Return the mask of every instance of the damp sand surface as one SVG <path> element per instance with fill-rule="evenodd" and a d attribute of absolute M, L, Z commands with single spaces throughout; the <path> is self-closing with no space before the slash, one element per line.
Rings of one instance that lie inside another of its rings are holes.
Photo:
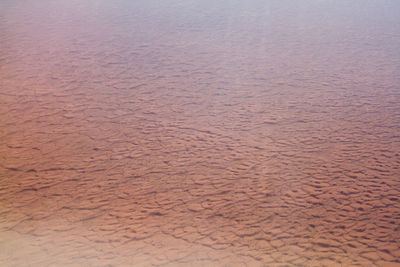
<path fill-rule="evenodd" d="M 398 1 L 272 1 L 199 1 L 52 0 L 0 1 L 0 266 L 400 266 L 400 21 Z"/>

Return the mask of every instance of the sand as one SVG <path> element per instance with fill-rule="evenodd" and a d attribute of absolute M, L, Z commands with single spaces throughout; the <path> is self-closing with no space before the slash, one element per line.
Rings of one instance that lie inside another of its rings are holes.
<path fill-rule="evenodd" d="M 0 266 L 400 266 L 400 57 L 399 53 L 400 29 L 399 4 L 394 1 L 375 2 L 371 1 L 232 1 L 227 3 L 206 1 L 75 1 L 26 1 L 0 2 Z"/>

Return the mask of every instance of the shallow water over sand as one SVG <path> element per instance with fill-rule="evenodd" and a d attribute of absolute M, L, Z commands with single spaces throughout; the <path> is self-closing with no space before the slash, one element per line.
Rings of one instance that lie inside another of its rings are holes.
<path fill-rule="evenodd" d="M 400 21 L 398 1 L 181 1 L 31 0 L 0 2 L 0 266 L 351 266 L 400 266 Z"/>

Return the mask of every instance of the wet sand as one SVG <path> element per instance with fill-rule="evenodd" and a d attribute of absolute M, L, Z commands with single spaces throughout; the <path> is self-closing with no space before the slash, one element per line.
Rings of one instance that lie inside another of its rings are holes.
<path fill-rule="evenodd" d="M 0 266 L 400 266 L 400 15 L 400 4 L 395 1 L 190 1 L 76 1 L 11 1 L 0 1 Z"/>

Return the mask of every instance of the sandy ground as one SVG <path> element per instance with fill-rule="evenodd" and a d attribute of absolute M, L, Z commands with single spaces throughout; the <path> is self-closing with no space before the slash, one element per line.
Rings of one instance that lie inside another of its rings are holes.
<path fill-rule="evenodd" d="M 233 1 L 228 3 L 205 1 L 85 1 L 1 1 L 0 6 L 0 266 L 400 266 L 400 19 L 396 12 L 400 7 L 396 1 L 314 1 Z"/>

